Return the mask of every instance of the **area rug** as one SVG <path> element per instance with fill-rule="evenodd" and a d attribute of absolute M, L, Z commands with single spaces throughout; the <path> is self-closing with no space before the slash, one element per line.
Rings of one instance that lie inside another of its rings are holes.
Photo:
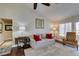
<path fill-rule="evenodd" d="M 64 46 L 60 44 L 56 43 L 56 44 L 52 46 L 48 46 L 40 48 L 35 49 L 31 48 L 27 49 L 24 50 L 26 56 L 78 56 L 79 54 L 79 50 L 78 52 L 76 48 L 72 48 L 67 46 Z"/>

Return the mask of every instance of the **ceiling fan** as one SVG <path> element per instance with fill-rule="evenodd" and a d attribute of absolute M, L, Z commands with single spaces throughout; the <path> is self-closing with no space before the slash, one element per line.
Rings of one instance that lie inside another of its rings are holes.
<path fill-rule="evenodd" d="M 49 7 L 51 5 L 48 3 L 40 3 L 42 4 Z M 32 9 L 36 10 L 37 6 L 37 3 L 34 3 L 34 8 Z"/>

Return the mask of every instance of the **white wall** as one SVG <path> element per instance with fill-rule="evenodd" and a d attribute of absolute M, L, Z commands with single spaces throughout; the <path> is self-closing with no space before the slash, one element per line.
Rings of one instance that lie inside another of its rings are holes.
<path fill-rule="evenodd" d="M 26 29 L 24 33 L 24 34 L 28 35 L 26 36 L 31 35 L 37 33 L 41 34 L 39 33 L 45 33 L 50 31 L 49 23 L 47 19 L 44 19 L 44 29 L 35 29 L 35 19 L 33 20 L 34 19 L 30 19 L 34 21 L 28 23 L 30 24 L 27 25 L 23 25 L 27 28 Z M 14 32 L 18 32 L 17 33 L 19 32 L 20 35 L 19 28 L 21 25 L 16 22 L 15 24 L 14 22 L 14 26 L 13 29 L 14 27 Z M 17 36 L 17 35 L 18 34 L 14 35 Z M 25 33 L 25 32 L 26 32 L 27 33 Z M 22 34 L 23 36 L 23 33 Z"/>

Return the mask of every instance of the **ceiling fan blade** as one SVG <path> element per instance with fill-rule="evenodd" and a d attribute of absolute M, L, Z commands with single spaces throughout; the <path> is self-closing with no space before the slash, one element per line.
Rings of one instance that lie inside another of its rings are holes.
<path fill-rule="evenodd" d="M 48 3 L 42 3 L 43 5 L 50 6 L 50 4 Z"/>
<path fill-rule="evenodd" d="M 34 3 L 34 9 L 35 11 L 37 7 L 37 3 Z"/>

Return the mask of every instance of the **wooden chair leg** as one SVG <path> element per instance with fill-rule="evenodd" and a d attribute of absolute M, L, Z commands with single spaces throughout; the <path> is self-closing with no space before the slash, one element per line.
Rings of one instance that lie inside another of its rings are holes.
<path fill-rule="evenodd" d="M 63 47 L 65 45 L 64 41 L 63 43 Z"/>
<path fill-rule="evenodd" d="M 77 52 L 78 50 L 78 44 L 77 46 Z"/>

